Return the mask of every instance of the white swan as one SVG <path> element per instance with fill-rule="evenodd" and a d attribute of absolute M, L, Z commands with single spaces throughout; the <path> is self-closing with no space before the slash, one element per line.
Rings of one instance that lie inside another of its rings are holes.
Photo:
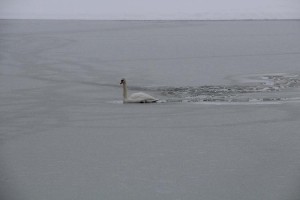
<path fill-rule="evenodd" d="M 131 94 L 128 98 L 127 93 L 127 84 L 125 79 L 122 79 L 120 83 L 121 84 L 123 84 L 123 103 L 154 103 L 158 101 L 159 100 L 155 98 L 150 95 L 149 95 L 145 93 L 140 92 Z"/>

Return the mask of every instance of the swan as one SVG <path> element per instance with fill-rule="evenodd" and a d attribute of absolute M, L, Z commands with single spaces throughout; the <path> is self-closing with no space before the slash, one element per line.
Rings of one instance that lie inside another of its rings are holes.
<path fill-rule="evenodd" d="M 121 84 L 123 85 L 123 103 L 154 103 L 158 101 L 159 100 L 155 98 L 148 94 L 141 92 L 131 94 L 128 98 L 127 87 L 127 83 L 125 79 L 123 78 L 120 83 Z"/>

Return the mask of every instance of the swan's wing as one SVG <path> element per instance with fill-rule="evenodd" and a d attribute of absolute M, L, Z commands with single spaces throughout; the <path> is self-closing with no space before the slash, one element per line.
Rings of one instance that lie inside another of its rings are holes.
<path fill-rule="evenodd" d="M 150 95 L 145 93 L 139 92 L 140 93 L 135 93 L 131 94 L 129 98 L 127 99 L 133 102 L 145 102 L 143 103 L 151 102 L 155 102 L 159 100 L 155 98 Z"/>

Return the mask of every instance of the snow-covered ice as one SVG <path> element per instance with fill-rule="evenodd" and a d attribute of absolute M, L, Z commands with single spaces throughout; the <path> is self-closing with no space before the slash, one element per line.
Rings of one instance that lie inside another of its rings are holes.
<path fill-rule="evenodd" d="M 266 200 L 299 199 L 300 167 L 300 109 L 300 55 L 300 21 L 294 21 L 93 21 L 0 20 L 0 191 L 2 200 L 50 200 L 55 199 L 88 200 L 142 200 L 165 199 L 246 200 L 261 199 Z M 122 104 L 122 90 L 119 84 L 124 76 L 130 83 L 129 92 L 144 91 L 160 99 L 158 104 Z"/>

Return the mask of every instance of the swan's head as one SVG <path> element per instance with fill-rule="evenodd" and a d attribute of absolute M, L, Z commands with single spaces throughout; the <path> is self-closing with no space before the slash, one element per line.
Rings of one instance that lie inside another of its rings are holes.
<path fill-rule="evenodd" d="M 126 80 L 124 78 L 122 79 L 121 80 L 120 84 L 126 84 Z"/>

